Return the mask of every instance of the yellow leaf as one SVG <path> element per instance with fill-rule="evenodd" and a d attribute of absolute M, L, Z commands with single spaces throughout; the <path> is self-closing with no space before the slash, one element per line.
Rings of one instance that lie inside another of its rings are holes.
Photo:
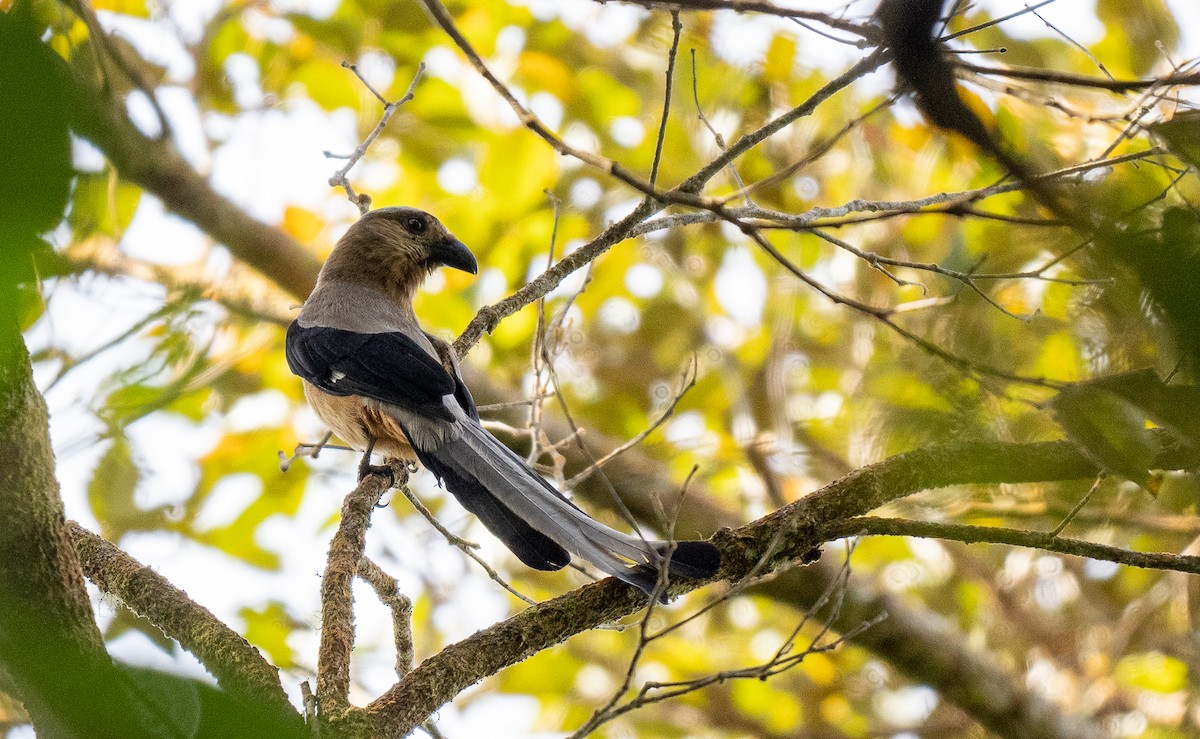
<path fill-rule="evenodd" d="M 144 0 L 97 0 L 92 3 L 92 7 L 96 10 L 103 10 L 121 14 L 139 17 L 150 17 Z"/>
<path fill-rule="evenodd" d="M 1116 666 L 1115 675 L 1118 682 L 1128 687 L 1162 693 L 1168 693 L 1184 689 L 1187 685 L 1188 669 L 1187 664 L 1177 659 L 1158 652 L 1146 652 L 1148 653 L 1130 655 L 1121 659 Z"/>
<path fill-rule="evenodd" d="M 528 82 L 531 89 L 539 89 L 547 91 L 561 100 L 566 100 L 571 97 L 574 89 L 573 74 L 563 63 L 554 57 L 538 51 L 524 51 L 520 56 L 518 62 L 518 73 Z"/>
<path fill-rule="evenodd" d="M 768 82 L 785 83 L 792 80 L 797 47 L 794 37 L 782 34 L 778 34 L 773 37 L 767 52 L 763 72 L 763 79 Z"/>
<path fill-rule="evenodd" d="M 303 85 L 312 99 L 328 111 L 343 107 L 356 108 L 359 103 L 359 94 L 353 75 L 339 65 L 323 59 L 313 59 L 302 64 L 293 74 L 292 80 Z"/>
<path fill-rule="evenodd" d="M 310 244 L 317 240 L 325 226 L 324 222 L 315 212 L 294 206 L 288 206 L 285 211 L 281 226 L 284 231 L 301 243 Z"/>

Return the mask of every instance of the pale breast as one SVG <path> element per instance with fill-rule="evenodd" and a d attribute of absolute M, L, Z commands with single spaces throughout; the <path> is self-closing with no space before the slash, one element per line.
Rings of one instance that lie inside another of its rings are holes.
<path fill-rule="evenodd" d="M 365 451 L 371 438 L 375 439 L 374 452 L 390 458 L 415 460 L 416 457 L 399 423 L 376 408 L 368 406 L 361 397 L 352 395 L 346 396 L 336 396 L 325 393 L 304 381 L 304 391 L 310 405 L 321 420 L 329 426 L 336 436 L 358 451 Z"/>

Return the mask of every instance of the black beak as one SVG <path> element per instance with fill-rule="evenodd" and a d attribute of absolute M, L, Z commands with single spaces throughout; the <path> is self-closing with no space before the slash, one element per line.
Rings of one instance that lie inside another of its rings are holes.
<path fill-rule="evenodd" d="M 473 253 L 461 242 L 451 237 L 431 244 L 428 250 L 430 263 L 436 265 L 442 265 L 477 275 L 478 265 Z"/>

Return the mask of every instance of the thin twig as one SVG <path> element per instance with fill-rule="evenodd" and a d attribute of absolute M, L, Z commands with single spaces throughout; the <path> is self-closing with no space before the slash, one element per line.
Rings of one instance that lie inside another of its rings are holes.
<path fill-rule="evenodd" d="M 638 644 L 627 668 L 623 682 L 606 704 L 594 712 L 587 722 L 571 735 L 572 739 L 588 736 L 603 724 L 647 705 L 683 696 L 712 685 L 735 679 L 766 680 L 798 666 L 810 655 L 829 652 L 888 617 L 884 611 L 826 643 L 821 643 L 839 617 L 850 573 L 849 563 L 853 545 L 848 545 L 843 566 L 811 608 L 807 609 L 804 615 L 768 661 L 754 666 L 722 671 L 691 680 L 644 683 L 634 696 L 622 704 L 619 700 L 631 690 L 635 670 L 642 656 L 651 643 L 674 631 L 693 618 L 695 614 L 652 635 L 645 625 L 649 623 L 652 606 L 641 620 L 642 628 Z M 793 654 L 797 639 L 812 617 L 832 601 L 833 604 L 821 627 L 802 651 Z"/>
<path fill-rule="evenodd" d="M 679 403 L 687 392 L 695 386 L 698 376 L 698 359 L 694 354 L 680 377 L 680 385 L 669 404 L 650 425 L 634 437 L 614 449 L 599 459 L 594 461 L 586 468 L 565 482 L 565 488 L 573 489 L 610 461 L 637 445 L 665 423 L 674 413 Z"/>
<path fill-rule="evenodd" d="M 1049 28 L 1069 43 L 1074 46 L 1087 56 L 1098 68 L 1103 74 L 1111 80 L 1116 80 L 1106 67 L 1087 47 L 1080 43 L 1053 24 L 1048 21 L 1044 16 L 1037 12 L 1037 8 L 1032 8 L 1026 5 L 1030 12 Z"/>
<path fill-rule="evenodd" d="M 365 555 L 360 559 L 357 571 L 358 577 L 370 585 L 380 600 L 391 612 L 393 627 L 394 644 L 396 652 L 395 667 L 397 677 L 401 679 L 411 671 L 415 661 L 412 628 L 413 602 L 401 592 L 397 580 L 386 572 L 377 564 Z"/>
<path fill-rule="evenodd" d="M 327 430 L 319 442 L 314 443 L 298 442 L 292 453 L 289 457 L 281 450 L 277 452 L 280 462 L 279 467 L 281 472 L 286 473 L 294 462 L 300 458 L 307 457 L 316 460 L 323 449 L 333 449 L 343 451 L 354 451 L 351 447 L 340 445 L 332 445 L 328 443 L 333 435 L 332 430 Z"/>
<path fill-rule="evenodd" d="M 1168 74 L 1157 78 L 1118 80 L 1112 79 L 1103 79 L 1049 70 L 1029 68 L 1008 68 L 990 67 L 959 61 L 954 64 L 959 67 L 981 75 L 988 75 L 1060 84 L 1070 86 L 1093 88 L 1117 92 L 1123 92 L 1138 89 L 1185 85 L 1200 85 L 1200 71 L 1178 74 Z"/>
<path fill-rule="evenodd" d="M 350 155 L 343 157 L 347 160 L 343 167 L 333 174 L 328 181 L 331 187 L 343 187 L 349 200 L 364 214 L 369 211 L 371 203 L 370 195 L 355 193 L 347 177 L 349 171 L 365 154 L 372 143 L 382 132 L 397 109 L 414 97 L 414 89 L 425 69 L 425 63 L 420 61 L 404 96 L 394 102 L 388 102 L 362 75 L 355 64 L 343 60 L 342 66 L 352 71 L 364 85 L 384 106 L 382 116 L 375 127 Z M 324 155 L 328 158 L 344 158 L 326 151 Z"/>
<path fill-rule="evenodd" d="M 830 14 L 814 11 L 788 8 L 763 0 L 621 0 L 624 2 L 649 8 L 659 8 L 666 7 L 691 11 L 727 10 L 742 13 L 757 13 L 820 23 L 834 29 L 860 36 L 863 40 L 855 45 L 863 48 L 876 41 L 877 29 L 869 24 L 859 24 Z"/>
<path fill-rule="evenodd" d="M 1060 523 L 1048 534 L 1051 538 L 1056 537 L 1073 521 L 1076 516 L 1087 504 L 1106 478 L 1106 474 L 1102 472 L 1098 475 L 1088 491 L 1066 515 Z"/>
<path fill-rule="evenodd" d="M 649 180 L 651 185 L 656 184 L 665 138 L 671 103 L 674 72 L 678 48 L 682 30 L 682 25 L 679 18 L 679 11 L 673 8 L 671 12 L 673 38 L 668 54 L 668 62 L 666 74 L 663 107 Z"/>
<path fill-rule="evenodd" d="M 1175 571 L 1200 575 L 1200 556 L 1165 553 L 1138 552 L 1118 547 L 1074 539 L 1051 536 L 1047 533 L 986 526 L 978 526 L 887 518 L 857 517 L 820 525 L 820 537 L 830 539 L 861 535 L 907 536 L 941 539 L 971 543 L 988 543 L 1012 545 L 1111 562 L 1139 568 Z"/>
<path fill-rule="evenodd" d="M 705 114 L 698 95 L 698 79 L 696 57 L 696 49 L 690 49 L 691 61 L 692 83 L 693 100 L 697 111 L 697 116 L 713 137 L 718 149 L 723 153 L 727 151 L 726 141 L 720 132 L 715 129 Z M 749 196 L 749 192 L 734 163 L 730 161 L 727 165 L 728 171 L 738 187 L 738 191 L 743 195 L 747 206 L 753 205 Z"/>
<path fill-rule="evenodd" d="M 497 411 L 527 406 L 545 398 L 553 397 L 551 392 L 517 400 L 488 404 L 478 405 L 476 410 L 481 413 Z"/>
<path fill-rule="evenodd" d="M 479 340 L 485 332 L 491 332 L 500 321 L 552 290 L 573 272 L 590 263 L 613 246 L 636 234 L 635 230 L 644 220 L 660 210 L 665 202 L 695 201 L 684 196 L 698 191 L 730 162 L 789 124 L 812 113 L 822 103 L 856 80 L 881 66 L 888 57 L 881 52 L 875 52 L 829 82 L 795 108 L 769 122 L 759 129 L 738 139 L 728 150 L 698 171 L 669 193 L 670 200 L 663 200 L 668 194 L 660 191 L 642 201 L 628 215 L 609 226 L 589 242 L 557 262 L 553 267 L 497 304 L 482 307 L 454 343 L 454 350 L 459 357 L 464 356 Z M 443 21 L 453 27 L 453 22 L 446 15 Z M 456 41 L 462 37 L 455 31 L 452 36 Z M 497 80 L 493 84 L 502 86 Z"/>
<path fill-rule="evenodd" d="M 500 576 L 476 551 L 479 545 L 457 536 L 442 525 L 436 518 L 411 491 L 407 485 L 400 485 L 396 487 L 423 517 L 445 538 L 448 543 L 457 548 L 478 564 L 492 580 L 516 597 L 532 606 L 538 603 L 518 591 Z"/>
<path fill-rule="evenodd" d="M 940 41 L 944 42 L 986 29 L 1004 22 L 1032 12 L 1042 7 L 1057 1 L 1055 0 L 1043 0 L 1032 6 L 1026 5 L 1024 9 L 999 18 L 993 19 L 952 34 L 941 36 Z"/>

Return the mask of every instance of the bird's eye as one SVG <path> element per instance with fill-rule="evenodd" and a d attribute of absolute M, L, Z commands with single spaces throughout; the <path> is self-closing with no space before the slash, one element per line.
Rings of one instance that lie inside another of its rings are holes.
<path fill-rule="evenodd" d="M 413 234 L 420 234 L 426 229 L 426 223 L 423 219 L 416 217 L 411 217 L 406 219 L 403 224 L 406 230 Z"/>

